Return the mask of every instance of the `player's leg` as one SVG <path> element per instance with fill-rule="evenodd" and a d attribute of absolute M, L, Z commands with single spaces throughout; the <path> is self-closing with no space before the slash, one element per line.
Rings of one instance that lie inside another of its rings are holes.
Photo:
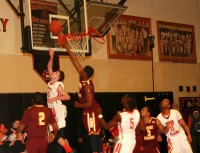
<path fill-rule="evenodd" d="M 179 143 L 179 138 L 178 137 L 175 139 L 171 139 L 167 138 L 168 152 L 171 153 L 179 153 L 180 152 Z"/>
<path fill-rule="evenodd" d="M 102 142 L 100 138 L 100 135 L 89 135 L 90 147 L 92 151 L 92 153 L 102 153 L 103 151 Z"/>
<path fill-rule="evenodd" d="M 72 152 L 72 149 L 69 144 L 67 140 L 66 142 L 65 136 L 64 132 L 65 134 L 65 130 L 66 129 L 62 128 L 58 131 L 56 138 L 55 136 L 55 142 L 56 142 L 62 147 L 64 147 L 62 148 L 66 151 L 65 152 L 69 153 L 67 152 Z"/>
<path fill-rule="evenodd" d="M 124 140 L 125 139 L 121 140 L 118 140 L 118 141 L 115 146 L 114 149 L 113 153 L 132 153 L 134 148 L 136 144 L 136 141 L 134 139 L 128 140 L 130 139 Z"/>
<path fill-rule="evenodd" d="M 69 144 L 67 138 L 66 140 L 65 131 L 66 121 L 65 119 L 67 115 L 67 111 L 66 106 L 61 104 L 62 105 L 57 105 L 54 107 L 55 109 L 57 121 L 58 125 L 60 129 L 57 135 L 58 135 L 57 140 L 56 142 L 65 149 L 66 152 L 72 152 L 72 149 Z"/>

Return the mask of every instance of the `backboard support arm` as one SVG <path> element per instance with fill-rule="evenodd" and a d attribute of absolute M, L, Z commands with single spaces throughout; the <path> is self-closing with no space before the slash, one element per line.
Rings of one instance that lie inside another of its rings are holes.
<path fill-rule="evenodd" d="M 21 14 L 13 4 L 10 0 L 6 0 L 11 7 L 17 15 L 17 16 L 21 16 Z"/>
<path fill-rule="evenodd" d="M 106 25 L 107 25 L 107 24 L 109 21 L 115 14 L 118 10 L 114 9 L 112 9 L 107 17 L 107 20 L 103 23 L 105 24 L 101 24 L 103 25 L 97 30 L 101 31 L 102 28 Z M 123 5 L 127 0 L 122 0 L 117 4 L 119 5 Z M 104 30 L 103 36 L 104 36 L 109 32 L 110 28 L 108 28 L 105 32 Z"/>
<path fill-rule="evenodd" d="M 76 18 L 74 16 L 70 11 L 65 5 L 62 0 L 59 0 L 59 1 L 64 8 L 72 19 L 76 22 L 77 22 Z"/>

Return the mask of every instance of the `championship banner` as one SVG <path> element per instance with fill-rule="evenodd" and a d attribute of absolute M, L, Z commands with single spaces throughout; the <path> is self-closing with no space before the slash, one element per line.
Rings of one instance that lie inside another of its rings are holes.
<path fill-rule="evenodd" d="M 43 80 L 44 81 L 46 82 L 44 83 L 48 83 L 50 81 L 50 77 L 48 71 L 47 66 L 49 59 L 50 59 L 49 54 L 34 54 L 32 55 L 33 59 L 33 62 L 34 70 Z M 60 70 L 59 63 L 59 56 L 54 54 L 54 56 L 53 71 L 55 71 Z"/>

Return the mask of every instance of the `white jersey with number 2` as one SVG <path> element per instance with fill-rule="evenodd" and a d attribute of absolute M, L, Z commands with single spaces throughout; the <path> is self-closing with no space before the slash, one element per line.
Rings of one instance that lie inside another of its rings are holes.
<path fill-rule="evenodd" d="M 139 122 L 140 118 L 140 114 L 138 110 L 136 109 L 135 109 L 131 112 L 126 111 L 119 113 L 121 117 L 121 123 L 118 123 L 119 135 L 119 139 L 116 144 L 113 153 L 132 153 L 136 143 L 135 134 L 135 130 Z"/>

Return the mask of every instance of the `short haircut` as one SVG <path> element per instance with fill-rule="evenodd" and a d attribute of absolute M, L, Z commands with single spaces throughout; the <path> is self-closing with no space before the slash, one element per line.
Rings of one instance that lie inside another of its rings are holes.
<path fill-rule="evenodd" d="M 63 71 L 59 71 L 60 73 L 59 80 L 57 81 L 63 81 L 65 77 L 65 75 Z"/>
<path fill-rule="evenodd" d="M 164 98 L 159 104 L 159 108 L 161 108 L 161 105 L 165 103 L 169 103 L 167 104 L 171 105 L 171 101 L 167 98 Z"/>
<path fill-rule="evenodd" d="M 20 121 L 20 119 L 16 118 L 14 120 L 13 118 L 11 122 L 13 123 L 17 121 Z"/>
<path fill-rule="evenodd" d="M 34 104 L 38 104 L 39 105 L 44 103 L 44 96 L 39 92 L 37 92 L 33 94 L 32 99 L 32 100 Z"/>
<path fill-rule="evenodd" d="M 94 73 L 94 69 L 90 66 L 86 66 L 85 65 L 84 70 L 86 73 L 88 78 L 90 78 Z"/>
<path fill-rule="evenodd" d="M 151 116 L 152 113 L 152 111 L 151 107 L 150 107 L 147 105 L 142 108 L 147 108 L 147 109 Z"/>
<path fill-rule="evenodd" d="M 132 110 L 136 108 L 137 106 L 137 102 L 133 94 L 126 94 L 126 97 L 129 98 L 128 105 L 129 105 L 129 109 Z"/>

